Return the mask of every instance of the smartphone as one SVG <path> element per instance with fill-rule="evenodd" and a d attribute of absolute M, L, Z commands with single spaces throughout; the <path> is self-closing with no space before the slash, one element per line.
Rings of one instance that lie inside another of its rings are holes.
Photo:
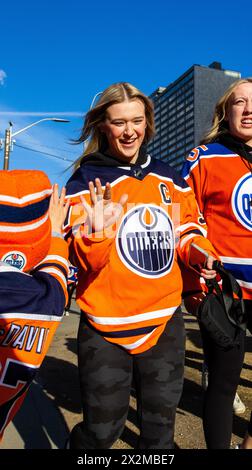
<path fill-rule="evenodd" d="M 209 255 L 204 249 L 193 243 L 191 243 L 189 250 L 189 267 L 198 273 L 199 275 L 202 269 L 202 268 L 206 266 Z"/>

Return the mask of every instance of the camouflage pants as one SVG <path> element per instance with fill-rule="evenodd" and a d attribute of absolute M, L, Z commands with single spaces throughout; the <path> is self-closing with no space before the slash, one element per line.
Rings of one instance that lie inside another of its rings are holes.
<path fill-rule="evenodd" d="M 157 344 L 149 350 L 141 354 L 131 355 L 121 348 L 107 341 L 86 323 L 83 314 L 81 318 L 78 335 L 78 361 L 82 401 L 84 420 L 73 428 L 70 437 L 70 449 L 103 449 L 110 448 L 123 431 L 128 412 L 132 380 L 134 380 L 136 391 L 140 434 L 138 448 L 147 449 L 173 449 L 175 415 L 177 406 L 182 392 L 183 382 L 185 337 L 183 317 L 180 309 L 177 309 L 173 317 L 168 323 Z"/>
<path fill-rule="evenodd" d="M 208 449 L 229 449 L 232 436 L 233 420 L 233 402 L 239 382 L 244 360 L 245 340 L 246 336 L 245 332 L 241 331 L 239 337 L 239 346 L 228 349 L 224 349 L 217 345 L 211 338 L 207 330 L 201 326 L 201 332 L 205 361 L 208 367 L 208 385 L 206 393 L 204 394 L 203 411 L 203 425 L 205 438 Z M 252 334 L 252 302 L 249 300 L 245 300 L 245 308 L 248 322 L 247 327 Z M 252 417 L 250 428 L 252 434 Z"/>

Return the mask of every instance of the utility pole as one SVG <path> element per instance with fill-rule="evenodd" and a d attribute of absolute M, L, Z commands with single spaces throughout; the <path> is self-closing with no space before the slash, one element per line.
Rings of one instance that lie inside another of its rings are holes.
<path fill-rule="evenodd" d="M 9 126 L 9 127 L 5 132 L 5 136 L 4 155 L 4 164 L 3 168 L 4 170 L 8 170 L 9 168 L 9 159 L 11 147 L 12 139 L 12 135 L 11 137 L 12 131 L 12 124 L 10 121 Z"/>
<path fill-rule="evenodd" d="M 8 171 L 9 167 L 9 162 L 10 152 L 12 149 L 13 137 L 42 122 L 47 121 L 51 121 L 63 123 L 67 123 L 71 121 L 68 120 L 59 118 L 51 117 L 46 117 L 30 124 L 23 128 L 13 133 L 12 130 L 12 126 L 13 126 L 12 122 L 9 122 L 9 128 L 5 131 L 4 152 L 4 162 L 3 169 Z"/>

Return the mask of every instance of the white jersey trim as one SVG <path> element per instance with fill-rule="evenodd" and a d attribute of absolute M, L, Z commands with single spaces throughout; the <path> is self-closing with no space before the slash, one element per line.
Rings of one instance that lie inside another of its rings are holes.
<path fill-rule="evenodd" d="M 11 272 L 18 273 L 22 275 L 30 276 L 31 278 L 31 275 L 22 271 L 21 270 L 6 263 L 0 261 L 0 272 Z"/>
<path fill-rule="evenodd" d="M 19 313 L 13 312 L 11 313 L 1 313 L 0 315 L 0 319 L 14 319 L 35 320 L 44 321 L 55 322 L 53 321 L 59 322 L 62 320 L 62 316 L 50 315 L 39 314 Z"/>
<path fill-rule="evenodd" d="M 60 278 L 63 282 L 66 287 L 67 285 L 66 279 L 65 277 L 61 271 L 56 268 L 46 267 L 47 268 L 42 268 L 38 271 L 41 272 L 45 272 L 52 275 L 54 274 Z"/>
<path fill-rule="evenodd" d="M 156 328 L 155 329 L 146 335 L 142 338 L 133 343 L 129 344 L 121 344 L 121 346 L 125 349 L 132 350 L 137 348 L 146 342 L 153 333 L 155 332 Z"/>
<path fill-rule="evenodd" d="M 180 225 L 180 226 L 176 228 L 176 232 L 180 232 L 192 227 L 194 227 L 198 229 L 202 234 L 205 237 L 207 237 L 207 231 L 201 226 L 195 223 L 186 223 L 188 224 Z M 200 235 L 195 233 L 195 236 Z"/>
<path fill-rule="evenodd" d="M 65 258 L 58 255 L 48 255 L 36 266 L 38 266 L 48 261 L 54 261 L 52 262 L 58 261 L 65 266 L 66 266 L 67 270 L 69 270 L 69 264 L 67 260 Z"/>
<path fill-rule="evenodd" d="M 27 195 L 20 198 L 15 197 L 6 195 L 1 195 L 0 193 L 0 202 L 5 202 L 12 203 L 20 205 L 22 205 L 28 202 L 36 201 L 41 198 L 45 197 L 47 195 L 51 195 L 52 193 L 52 189 L 48 189 L 40 192 Z"/>
<path fill-rule="evenodd" d="M 162 181 L 166 181 L 171 182 L 176 189 L 182 192 L 188 192 L 192 191 L 191 187 L 190 186 L 183 188 L 175 184 L 173 179 L 168 177 L 165 177 L 162 175 L 157 174 L 153 172 L 149 172 L 147 176 L 149 176 L 150 175 L 155 177 Z"/>
<path fill-rule="evenodd" d="M 201 154 L 197 159 L 193 165 L 189 168 L 189 172 L 184 178 L 186 181 L 190 176 L 190 174 L 195 167 L 199 164 L 200 160 L 204 159 L 219 158 L 227 158 L 225 157 L 232 158 L 236 158 L 240 156 L 237 154 L 224 154 L 226 155 L 219 154 L 205 155 Z M 186 161 L 190 163 L 190 160 L 186 160 Z"/>
<path fill-rule="evenodd" d="M 238 279 L 236 279 L 240 286 L 245 288 L 252 289 L 252 282 L 248 282 Z"/>
<path fill-rule="evenodd" d="M 151 160 L 151 156 L 149 155 L 147 155 L 147 159 L 145 163 L 141 165 L 138 165 L 142 168 L 145 168 L 150 164 Z M 133 168 L 129 166 L 119 166 L 118 168 L 125 170 L 130 170 Z"/>
<path fill-rule="evenodd" d="M 172 316 L 178 307 L 179 306 L 174 306 L 176 307 L 172 307 L 155 311 L 124 317 L 100 317 L 94 316 L 88 313 L 87 314 L 90 319 L 97 324 L 104 325 L 124 325 L 132 323 L 136 323 L 148 320 L 159 318 Z M 105 337 L 105 332 L 104 335 Z"/>
<path fill-rule="evenodd" d="M 252 258 L 244 258 L 228 257 L 220 256 L 221 261 L 228 264 L 246 265 L 252 265 Z"/>
<path fill-rule="evenodd" d="M 192 233 L 188 235 L 183 237 L 179 244 L 180 248 L 184 248 L 183 247 L 190 239 L 194 238 L 197 234 Z"/>
<path fill-rule="evenodd" d="M 77 193 L 71 194 L 69 194 L 65 197 L 66 199 L 71 198 L 77 197 L 77 196 L 86 194 L 90 194 L 90 192 L 88 188 L 87 190 L 83 190 Z M 111 187 L 112 187 L 124 180 L 129 178 L 131 177 L 127 175 L 123 175 L 112 182 L 110 183 Z M 103 184 L 102 189 L 105 189 L 105 185 L 104 186 Z"/>

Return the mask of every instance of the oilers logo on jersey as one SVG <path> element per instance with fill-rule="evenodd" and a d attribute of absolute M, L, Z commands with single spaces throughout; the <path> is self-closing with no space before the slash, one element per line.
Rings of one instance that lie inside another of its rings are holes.
<path fill-rule="evenodd" d="M 27 262 L 25 254 L 21 252 L 17 251 L 12 251 L 14 252 L 9 252 L 4 255 L 2 259 L 3 262 L 8 264 L 13 267 L 20 269 L 18 270 L 23 270 Z"/>
<path fill-rule="evenodd" d="M 167 212 L 158 206 L 143 204 L 135 207 L 126 213 L 120 225 L 117 236 L 117 251 L 120 258 L 126 267 L 140 276 L 148 278 L 157 278 L 165 275 L 170 272 L 174 259 L 174 241 L 173 224 Z"/>
<path fill-rule="evenodd" d="M 245 227 L 252 232 L 252 208 L 251 204 L 252 196 L 252 177 L 251 173 L 247 173 L 240 178 L 234 188 L 232 195 L 232 209 L 238 221 Z"/>

